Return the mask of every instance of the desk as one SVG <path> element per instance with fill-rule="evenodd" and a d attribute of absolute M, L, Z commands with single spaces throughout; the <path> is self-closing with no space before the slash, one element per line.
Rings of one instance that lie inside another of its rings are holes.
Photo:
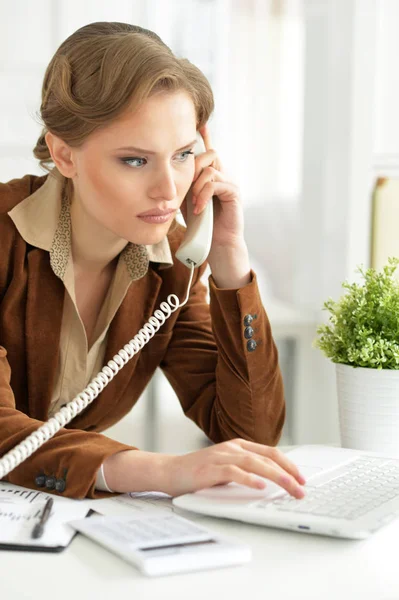
<path fill-rule="evenodd" d="M 399 596 L 397 541 L 399 537 L 399 520 L 382 529 L 367 540 L 354 541 L 315 536 L 197 515 L 183 511 L 179 513 L 224 534 L 236 537 L 252 546 L 253 562 L 242 566 L 151 579 L 142 575 L 133 567 L 81 535 L 77 536 L 62 554 L 21 553 L 1 551 L 1 574 L 0 597 L 5 600 L 22 600 L 36 598 L 43 600 L 98 600 L 127 597 L 133 600 L 181 599 L 198 600 L 226 599 L 231 600 L 292 600 L 296 599 L 319 600 L 397 600 Z"/>

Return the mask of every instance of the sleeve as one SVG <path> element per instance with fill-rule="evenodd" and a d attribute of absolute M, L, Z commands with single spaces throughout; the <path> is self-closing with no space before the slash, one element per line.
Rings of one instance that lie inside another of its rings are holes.
<path fill-rule="evenodd" d="M 65 490 L 61 492 L 54 490 L 45 490 L 54 493 L 59 493 L 63 496 L 75 498 L 96 498 L 109 497 L 108 493 L 96 489 L 96 479 L 98 470 L 107 457 L 124 450 L 131 450 L 135 448 L 118 442 L 98 433 L 63 428 L 4 478 L 5 481 L 34 489 L 40 489 L 36 482 L 36 478 L 40 475 L 52 476 L 65 481 Z M 44 422 L 31 418 L 16 408 L 14 395 L 10 386 L 11 369 L 8 362 L 6 349 L 0 346 L 0 458 L 41 426 Z"/>
<path fill-rule="evenodd" d="M 211 275 L 209 279 L 210 305 L 206 301 L 207 288 L 201 280 L 204 268 L 200 268 L 188 301 L 179 314 L 167 352 L 160 366 L 177 394 L 185 415 L 195 422 L 214 443 L 238 437 L 269 445 L 275 445 L 280 438 L 285 416 L 285 404 L 282 377 L 278 362 L 278 352 L 272 336 L 270 323 L 261 301 L 255 273 L 251 270 L 251 283 L 237 290 L 217 288 Z"/>

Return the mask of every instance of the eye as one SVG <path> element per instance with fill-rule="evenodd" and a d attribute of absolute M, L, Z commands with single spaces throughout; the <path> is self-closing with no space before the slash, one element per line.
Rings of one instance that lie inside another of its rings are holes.
<path fill-rule="evenodd" d="M 178 161 L 180 162 L 184 162 L 187 159 L 189 155 L 193 155 L 194 154 L 192 150 L 188 150 L 181 153 L 179 155 L 184 157 L 182 161 Z"/>
<path fill-rule="evenodd" d="M 133 164 L 137 161 L 145 161 L 145 163 L 147 163 L 147 159 L 140 157 L 125 157 L 120 159 L 122 163 L 126 164 L 135 168 L 140 168 L 145 165 L 141 164 L 142 165 Z M 178 162 L 185 162 L 187 159 L 189 155 L 193 155 L 195 153 L 191 150 L 187 150 L 178 154 L 179 157 L 183 157 L 178 159 Z"/>
<path fill-rule="evenodd" d="M 122 158 L 120 159 L 122 163 L 127 164 L 136 168 L 140 168 L 140 166 L 134 165 L 131 164 L 135 161 L 146 161 L 146 159 L 138 157 L 125 157 L 127 158 Z"/>

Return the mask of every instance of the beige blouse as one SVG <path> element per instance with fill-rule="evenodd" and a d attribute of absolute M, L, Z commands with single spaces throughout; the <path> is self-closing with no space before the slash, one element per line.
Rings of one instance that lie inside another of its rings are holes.
<path fill-rule="evenodd" d="M 169 244 L 166 237 L 156 245 L 140 245 L 129 243 L 120 254 L 114 276 L 98 316 L 91 348 L 89 349 L 85 328 L 79 314 L 76 302 L 74 280 L 74 269 L 71 246 L 71 223 L 69 203 L 62 195 L 62 178 L 58 170 L 54 168 L 44 184 L 34 193 L 19 204 L 8 213 L 23 239 L 30 244 L 48 251 L 50 255 L 50 263 L 53 271 L 63 282 L 65 289 L 62 322 L 60 336 L 60 352 L 55 385 L 47 418 L 53 416 L 65 404 L 81 392 L 102 368 L 109 326 L 123 300 L 132 281 L 143 277 L 147 272 L 150 260 L 161 264 L 163 269 L 173 264 Z M 96 488 L 104 491 L 109 490 L 100 467 L 97 475 Z M 137 332 L 131 332 L 132 338 Z"/>

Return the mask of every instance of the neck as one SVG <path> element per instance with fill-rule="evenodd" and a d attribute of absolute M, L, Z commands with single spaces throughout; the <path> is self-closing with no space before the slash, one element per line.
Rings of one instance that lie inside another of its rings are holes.
<path fill-rule="evenodd" d="M 71 220 L 71 240 L 74 265 L 81 270 L 100 273 L 108 268 L 114 260 L 126 246 L 128 242 L 123 239 L 118 237 L 93 220 L 84 210 L 82 206 L 79 202 L 72 200 L 70 208 Z"/>

